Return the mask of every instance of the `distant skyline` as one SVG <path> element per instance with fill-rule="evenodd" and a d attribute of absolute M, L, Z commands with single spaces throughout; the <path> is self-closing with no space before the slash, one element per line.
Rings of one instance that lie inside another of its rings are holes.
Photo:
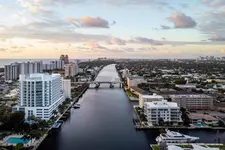
<path fill-rule="evenodd" d="M 199 56 L 221 56 L 225 55 L 225 0 L 191 0 L 187 1 L 177 0 L 5 0 L 0 2 L 0 58 L 23 58 L 27 59 L 32 58 L 57 58 L 62 54 L 68 54 L 70 58 L 89 58 L 91 59 L 100 57 L 127 58 L 147 58 L 151 59 L 164 58 L 196 58 Z"/>

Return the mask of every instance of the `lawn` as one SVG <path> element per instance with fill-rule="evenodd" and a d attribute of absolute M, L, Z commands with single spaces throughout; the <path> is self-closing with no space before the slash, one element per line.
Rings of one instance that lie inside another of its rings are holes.
<path fill-rule="evenodd" d="M 152 150 L 160 150 L 160 149 L 158 145 L 152 145 Z"/>
<path fill-rule="evenodd" d="M 213 148 L 218 148 L 222 150 L 224 150 L 225 149 L 225 145 L 207 145 L 208 147 Z"/>
<path fill-rule="evenodd" d="M 138 95 L 137 95 L 132 92 L 128 90 L 126 92 L 129 97 L 139 98 Z"/>

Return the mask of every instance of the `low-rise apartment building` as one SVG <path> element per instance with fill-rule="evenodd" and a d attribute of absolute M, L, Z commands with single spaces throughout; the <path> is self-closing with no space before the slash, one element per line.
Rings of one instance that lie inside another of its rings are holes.
<path fill-rule="evenodd" d="M 158 121 L 163 120 L 163 122 L 168 122 L 174 125 L 176 125 L 180 122 L 182 122 L 180 110 L 180 107 L 178 107 L 177 103 L 172 102 L 168 102 L 165 100 L 161 101 L 145 102 L 144 105 L 144 114 L 146 115 L 146 119 L 147 119 L 149 124 L 152 125 L 160 124 L 158 123 L 160 122 Z"/>
<path fill-rule="evenodd" d="M 176 102 L 177 103 L 179 107 L 181 107 L 191 110 L 208 110 L 213 109 L 213 98 L 214 97 L 203 94 L 184 94 L 180 95 L 172 95 L 168 96 L 170 97 L 172 102 Z"/>
<path fill-rule="evenodd" d="M 145 83 L 147 81 L 143 78 L 145 77 L 135 75 L 131 76 L 132 75 L 128 76 L 127 77 L 127 82 L 128 88 L 133 87 L 131 86 L 136 86 L 141 83 Z"/>
<path fill-rule="evenodd" d="M 163 97 L 159 95 L 154 94 L 152 95 L 139 95 L 139 107 L 142 108 L 143 108 L 145 102 L 160 101 L 164 100 L 164 98 Z"/>

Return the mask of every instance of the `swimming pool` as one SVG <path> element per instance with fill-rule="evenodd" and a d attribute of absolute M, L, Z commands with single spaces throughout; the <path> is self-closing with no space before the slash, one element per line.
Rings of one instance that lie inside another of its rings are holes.
<path fill-rule="evenodd" d="M 194 126 L 201 127 L 206 127 L 208 126 L 204 124 L 200 124 L 196 123 L 195 125 L 194 123 Z"/>
<path fill-rule="evenodd" d="M 12 137 L 8 139 L 7 142 L 9 144 L 18 144 L 19 143 L 26 144 L 31 140 L 26 139 L 26 140 L 20 138 L 14 137 Z"/>

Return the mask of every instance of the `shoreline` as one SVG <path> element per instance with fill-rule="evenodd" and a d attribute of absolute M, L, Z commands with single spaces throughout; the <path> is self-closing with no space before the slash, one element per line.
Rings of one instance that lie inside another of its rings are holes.
<path fill-rule="evenodd" d="M 89 84 L 74 100 L 65 110 L 64 112 L 54 123 L 46 132 L 38 141 L 36 145 L 31 149 L 33 150 L 37 150 L 39 146 L 40 146 L 43 141 L 44 143 L 44 141 L 49 134 L 49 132 L 53 129 L 53 125 L 62 118 L 64 113 L 65 113 L 72 108 L 72 107 L 75 103 L 79 102 L 80 99 L 83 95 L 89 88 Z M 95 79 L 96 79 L 98 75 L 104 67 L 101 67 L 99 71 L 97 73 L 93 81 L 95 81 Z"/>
<path fill-rule="evenodd" d="M 146 127 L 142 127 L 134 125 L 136 130 L 141 130 L 139 131 L 143 130 L 141 131 L 146 130 L 151 130 L 166 129 L 176 129 L 191 130 L 204 130 L 208 131 L 213 130 L 211 131 L 216 130 L 218 130 L 225 131 L 225 127 L 192 127 L 176 126 L 158 126 Z M 138 117 L 138 119 L 141 124 L 142 122 L 139 115 L 138 114 L 135 108 L 138 106 L 136 105 L 133 106 L 133 107 L 136 117 L 137 119 Z M 129 102 L 137 102 L 139 101 L 134 101 L 130 100 L 130 99 L 127 93 L 127 90 L 124 85 L 123 89 L 127 97 Z M 121 80 L 121 76 L 118 70 L 116 69 L 117 72 L 120 78 L 120 79 L 123 83 L 123 84 L 125 83 Z"/>

